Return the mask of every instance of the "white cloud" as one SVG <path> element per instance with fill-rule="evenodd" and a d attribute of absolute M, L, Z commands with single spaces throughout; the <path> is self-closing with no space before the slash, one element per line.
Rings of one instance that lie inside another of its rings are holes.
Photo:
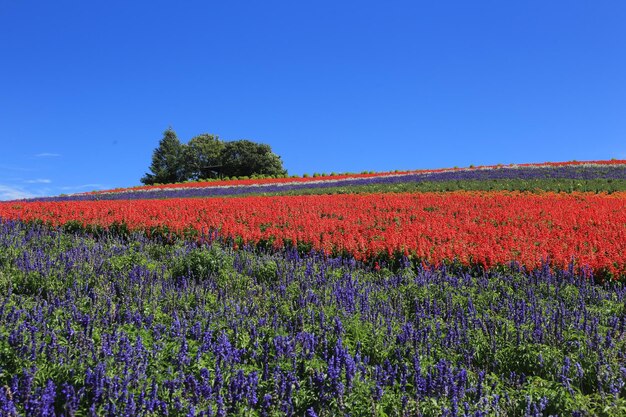
<path fill-rule="evenodd" d="M 17 187 L 13 187 L 0 184 L 0 200 L 15 200 L 34 197 L 35 195 L 27 191 Z"/>
<path fill-rule="evenodd" d="M 50 179 L 35 179 L 33 180 L 26 180 L 23 182 L 30 184 L 48 184 L 52 182 Z"/>
<path fill-rule="evenodd" d="M 60 157 L 61 155 L 62 154 L 53 153 L 49 153 L 45 152 L 43 153 L 39 153 L 34 156 L 37 157 Z"/>

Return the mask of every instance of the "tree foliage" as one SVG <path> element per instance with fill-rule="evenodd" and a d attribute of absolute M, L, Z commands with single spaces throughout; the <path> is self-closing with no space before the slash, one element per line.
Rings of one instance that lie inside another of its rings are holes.
<path fill-rule="evenodd" d="M 172 128 L 168 128 L 163 134 L 163 138 L 160 141 L 158 147 L 154 150 L 152 158 L 152 163 L 149 168 L 151 172 L 146 174 L 141 180 L 141 182 L 148 185 L 158 183 L 170 183 L 184 181 L 187 176 L 184 160 L 184 146 L 180 141 Z"/>
<path fill-rule="evenodd" d="M 227 142 L 222 153 L 223 174 L 227 176 L 250 176 L 254 174 L 275 175 L 285 175 L 286 171 L 282 165 L 282 161 L 279 156 L 273 153 L 269 145 L 257 143 L 247 140 L 239 140 L 237 141 Z"/>
<path fill-rule="evenodd" d="M 281 158 L 273 153 L 269 145 L 245 140 L 226 142 L 222 141 L 217 135 L 203 134 L 194 137 L 186 144 L 181 143 L 173 130 L 169 128 L 164 133 L 158 147 L 154 150 L 150 170 L 140 181 L 148 185 L 159 183 L 170 183 L 209 178 L 220 176 L 236 177 L 258 175 L 286 175 Z"/>
<path fill-rule="evenodd" d="M 224 142 L 221 141 L 218 136 L 209 134 L 202 134 L 192 138 L 186 146 L 185 151 L 185 163 L 187 167 L 187 172 L 189 179 L 200 179 L 213 178 L 219 173 L 219 169 L 222 164 L 221 160 L 221 156 L 225 146 Z"/>

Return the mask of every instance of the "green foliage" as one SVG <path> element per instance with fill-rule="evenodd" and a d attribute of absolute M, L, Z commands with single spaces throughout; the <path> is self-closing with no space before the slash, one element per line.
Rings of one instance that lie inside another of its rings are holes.
<path fill-rule="evenodd" d="M 183 181 L 188 178 L 187 174 L 187 170 L 184 164 L 185 151 L 175 132 L 170 127 L 163 133 L 163 137 L 159 143 L 158 147 L 154 150 L 152 158 L 152 163 L 149 168 L 151 172 L 146 174 L 141 180 L 142 184 L 151 185 L 158 183 L 171 183 Z"/>
<path fill-rule="evenodd" d="M 222 173 L 228 176 L 250 176 L 254 174 L 275 175 L 286 175 L 286 171 L 283 167 L 280 157 L 273 153 L 270 146 L 266 144 L 255 143 L 248 140 L 239 140 L 226 143 L 221 156 L 223 166 Z"/>
<path fill-rule="evenodd" d="M 287 172 L 284 168 L 280 157 L 273 153 L 269 145 L 245 140 L 226 142 L 221 141 L 217 135 L 203 134 L 194 137 L 186 144 L 181 143 L 173 130 L 170 128 L 164 132 L 164 136 L 158 147 L 154 150 L 150 170 L 141 180 L 142 184 L 151 185 L 178 183 L 217 178 L 231 179 L 264 178 L 276 178 L 286 176 Z"/>
<path fill-rule="evenodd" d="M 278 278 L 277 263 L 273 260 L 269 260 L 259 263 L 255 271 L 254 275 L 258 281 L 258 282 L 268 284 L 275 283 Z"/>
<path fill-rule="evenodd" d="M 187 277 L 197 281 L 201 281 L 213 276 L 219 271 L 228 268 L 228 260 L 224 252 L 216 246 L 212 246 L 209 248 L 202 248 L 194 249 L 175 258 L 171 269 L 172 277 L 176 279 Z"/>
<path fill-rule="evenodd" d="M 219 172 L 221 164 L 222 153 L 226 145 L 216 135 L 206 134 L 202 134 L 192 138 L 186 146 L 185 151 L 185 161 L 187 174 L 187 178 L 194 180 L 212 178 L 216 177 Z"/>
<path fill-rule="evenodd" d="M 391 184 L 374 184 L 330 187 L 324 188 L 313 188 L 267 193 L 259 192 L 248 194 L 241 194 L 225 197 L 242 197 L 248 195 L 262 195 L 266 196 L 281 195 L 321 195 L 344 194 L 379 193 L 437 192 L 464 191 L 518 191 L 531 193 L 550 192 L 593 192 L 598 193 L 602 192 L 611 193 L 622 191 L 626 191 L 626 180 L 606 179 L 582 180 L 560 179 L 551 179 L 529 180 L 516 179 L 512 180 L 483 180 L 412 182 Z"/>
<path fill-rule="evenodd" d="M 134 268 L 138 266 L 154 271 L 156 268 L 156 263 L 150 260 L 142 253 L 133 251 L 129 251 L 118 256 L 113 256 L 109 258 L 105 264 L 108 269 L 115 273 L 127 274 Z"/>

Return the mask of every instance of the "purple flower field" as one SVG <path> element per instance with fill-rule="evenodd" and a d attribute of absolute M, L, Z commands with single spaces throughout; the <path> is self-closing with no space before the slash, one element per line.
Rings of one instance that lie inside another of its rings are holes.
<path fill-rule="evenodd" d="M 130 236 L 73 234 L 40 226 L 4 221 L 0 228 L 0 416 L 440 416 L 468 416 L 621 415 L 626 406 L 626 289 L 617 283 L 600 285 L 567 271 L 550 272 L 548 268 L 526 272 L 512 268 L 492 272 L 422 267 L 406 263 L 399 267 L 374 269 L 353 261 L 291 251 L 267 252 L 245 249 L 236 251 L 212 236 L 213 243 L 159 242 L 137 235 Z"/>

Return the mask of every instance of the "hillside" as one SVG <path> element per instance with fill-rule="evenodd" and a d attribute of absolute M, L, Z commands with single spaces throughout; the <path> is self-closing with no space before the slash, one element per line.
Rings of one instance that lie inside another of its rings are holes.
<path fill-rule="evenodd" d="M 202 182 L 125 189 L 0 203 L 0 415 L 189 416 L 466 416 L 623 415 L 626 408 L 626 289 L 626 161 L 597 161 L 372 174 Z"/>

